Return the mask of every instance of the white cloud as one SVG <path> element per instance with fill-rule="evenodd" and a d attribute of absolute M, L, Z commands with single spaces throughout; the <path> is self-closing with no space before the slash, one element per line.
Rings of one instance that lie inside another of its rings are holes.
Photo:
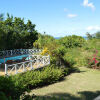
<path fill-rule="evenodd" d="M 89 7 L 94 11 L 95 10 L 95 6 L 94 5 L 92 2 L 90 3 L 89 4 L 89 0 L 84 0 L 83 3 L 84 8 L 85 7 Z"/>
<path fill-rule="evenodd" d="M 73 18 L 79 16 L 76 14 L 69 14 L 67 15 L 69 18 Z"/>
<path fill-rule="evenodd" d="M 98 26 L 90 26 L 85 29 L 88 31 L 99 31 L 100 30 L 100 26 L 96 25 Z"/>

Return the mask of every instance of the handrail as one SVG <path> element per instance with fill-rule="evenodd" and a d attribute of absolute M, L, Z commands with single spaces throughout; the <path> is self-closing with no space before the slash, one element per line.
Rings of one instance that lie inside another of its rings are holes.
<path fill-rule="evenodd" d="M 16 49 L 12 50 L 6 50 L 0 51 L 0 57 L 3 57 L 1 58 L 6 57 L 17 55 L 30 54 L 32 54 L 30 55 L 37 53 L 39 53 L 43 50 L 37 49 Z"/>
<path fill-rule="evenodd" d="M 8 65 L 10 64 L 5 64 L 5 75 L 9 76 L 11 73 L 12 72 L 14 71 L 15 73 L 13 74 L 21 73 L 17 71 L 19 71 L 19 69 L 23 68 L 22 71 L 23 72 L 27 70 L 26 67 L 29 67 L 29 70 L 33 70 L 35 65 L 37 64 L 37 67 L 42 66 L 49 65 L 50 63 L 50 56 L 48 55 L 49 56 L 35 55 L 30 55 L 30 57 L 36 57 L 27 61 L 25 61 L 20 63 L 12 64 Z M 11 67 L 12 67 L 10 71 L 8 73 L 8 68 Z M 28 66 L 25 65 L 26 63 L 27 65 Z"/>

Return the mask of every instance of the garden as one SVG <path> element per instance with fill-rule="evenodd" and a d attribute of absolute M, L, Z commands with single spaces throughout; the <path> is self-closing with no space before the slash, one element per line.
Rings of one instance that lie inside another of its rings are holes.
<path fill-rule="evenodd" d="M 0 21 L 0 50 L 21 49 L 21 48 L 26 49 L 34 48 L 42 50 L 41 55 L 45 56 L 50 55 L 50 65 L 45 66 L 45 67 L 29 71 L 15 75 L 12 75 L 8 77 L 4 76 L 0 76 L 0 100 L 92 100 L 94 97 L 99 95 L 100 91 L 99 92 L 100 87 L 99 82 L 100 84 L 100 78 L 99 80 L 100 74 L 100 32 L 94 33 L 96 34 L 90 35 L 88 32 L 87 36 L 87 40 L 80 36 L 73 35 L 71 36 L 66 36 L 59 39 L 55 39 L 55 38 L 49 35 L 45 34 L 40 34 L 36 29 L 35 31 L 35 26 L 29 19 L 26 25 L 23 19 L 11 16 L 7 13 L 7 19 L 5 20 Z M 91 98 L 86 98 L 90 95 L 88 94 L 92 94 L 95 95 Z M 52 95 L 47 95 L 47 94 L 51 94 Z M 54 91 L 52 90 L 54 87 Z M 95 93 L 93 92 L 96 91 Z M 69 93 L 64 93 L 67 92 Z"/>

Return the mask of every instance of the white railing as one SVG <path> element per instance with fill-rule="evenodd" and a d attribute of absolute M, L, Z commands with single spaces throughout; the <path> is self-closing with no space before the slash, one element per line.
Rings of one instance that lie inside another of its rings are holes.
<path fill-rule="evenodd" d="M 0 56 L 1 58 L 6 57 L 20 55 L 28 54 L 32 55 L 36 53 L 39 53 L 43 50 L 37 49 L 15 49 L 13 50 L 8 50 L 0 51 Z"/>
<path fill-rule="evenodd" d="M 24 71 L 30 70 L 37 69 L 37 68 L 45 66 L 50 64 L 50 56 L 34 55 L 30 55 L 30 60 L 28 61 L 23 62 L 14 64 L 5 64 L 5 75 L 10 76 L 8 75 L 13 75 L 19 73 L 26 72 Z"/>

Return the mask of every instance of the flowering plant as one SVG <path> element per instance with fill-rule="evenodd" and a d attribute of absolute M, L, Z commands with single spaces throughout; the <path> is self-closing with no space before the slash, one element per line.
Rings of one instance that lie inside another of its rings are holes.
<path fill-rule="evenodd" d="M 100 57 L 98 55 L 98 50 L 95 50 L 95 53 L 92 58 L 89 58 L 89 64 L 88 62 L 89 67 L 91 67 L 95 68 L 95 69 L 99 67 L 100 63 Z"/>
<path fill-rule="evenodd" d="M 44 48 L 42 52 L 41 51 L 41 55 L 48 55 L 49 53 L 49 52 L 48 48 Z"/>

